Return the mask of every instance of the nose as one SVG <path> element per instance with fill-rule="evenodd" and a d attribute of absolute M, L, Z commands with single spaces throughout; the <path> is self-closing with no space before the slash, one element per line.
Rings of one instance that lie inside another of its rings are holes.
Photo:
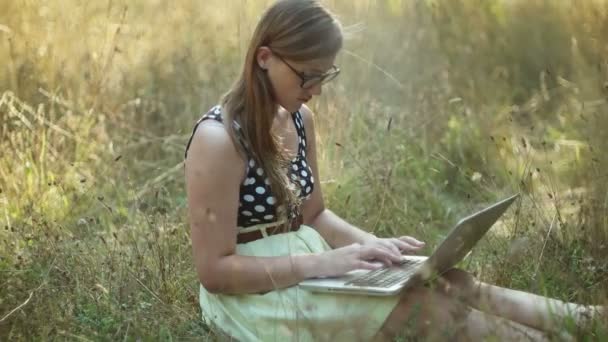
<path fill-rule="evenodd" d="M 322 91 L 322 84 L 320 83 L 310 88 L 310 93 L 317 96 L 321 95 Z"/>

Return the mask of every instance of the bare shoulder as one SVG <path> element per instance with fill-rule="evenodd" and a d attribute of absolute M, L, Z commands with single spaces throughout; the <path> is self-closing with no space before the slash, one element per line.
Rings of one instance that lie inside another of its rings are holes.
<path fill-rule="evenodd" d="M 235 144 L 232 140 L 228 132 L 223 124 L 213 120 L 206 120 L 200 123 L 193 135 L 192 140 L 185 163 L 186 167 L 186 172 L 193 169 L 199 169 L 201 167 L 211 172 L 210 168 L 215 169 L 220 172 L 227 170 L 243 170 L 238 173 L 244 175 L 245 161 Z"/>

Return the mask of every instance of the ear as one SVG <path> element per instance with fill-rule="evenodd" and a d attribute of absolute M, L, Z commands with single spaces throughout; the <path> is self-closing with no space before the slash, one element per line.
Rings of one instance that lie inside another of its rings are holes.
<path fill-rule="evenodd" d="M 266 70 L 268 69 L 268 65 L 270 58 L 272 55 L 272 51 L 266 46 L 262 46 L 258 48 L 256 55 L 256 60 L 258 64 L 258 65 L 261 69 Z"/>

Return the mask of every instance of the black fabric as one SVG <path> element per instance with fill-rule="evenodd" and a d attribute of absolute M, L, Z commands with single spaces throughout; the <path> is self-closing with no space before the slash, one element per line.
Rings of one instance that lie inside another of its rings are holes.
<path fill-rule="evenodd" d="M 239 202 L 239 207 L 237 215 L 237 223 L 239 227 L 247 227 L 255 224 L 277 222 L 277 215 L 276 200 L 271 191 L 268 179 L 264 171 L 250 152 L 247 143 L 242 137 L 238 123 L 234 122 L 233 124 L 237 132 L 247 154 L 247 165 L 246 176 L 240 187 Z M 298 153 L 291 161 L 287 175 L 296 187 L 296 191 L 302 200 L 309 198 L 314 188 L 314 178 L 306 157 L 306 147 L 307 143 L 304 125 L 301 113 L 298 111 L 291 114 L 296 128 L 298 139 Z M 191 136 L 186 147 L 185 156 L 186 156 L 194 134 L 200 123 L 205 120 L 210 119 L 223 122 L 221 107 L 215 106 L 199 119 L 196 123 Z"/>

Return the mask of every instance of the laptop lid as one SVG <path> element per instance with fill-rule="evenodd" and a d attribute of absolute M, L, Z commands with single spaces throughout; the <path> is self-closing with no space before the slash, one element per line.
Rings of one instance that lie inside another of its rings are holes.
<path fill-rule="evenodd" d="M 432 275 L 432 273 L 441 274 L 452 267 L 463 259 L 486 233 L 489 229 L 515 200 L 520 194 L 516 194 L 460 220 L 454 227 L 425 263 L 421 276 L 425 279 Z"/>

